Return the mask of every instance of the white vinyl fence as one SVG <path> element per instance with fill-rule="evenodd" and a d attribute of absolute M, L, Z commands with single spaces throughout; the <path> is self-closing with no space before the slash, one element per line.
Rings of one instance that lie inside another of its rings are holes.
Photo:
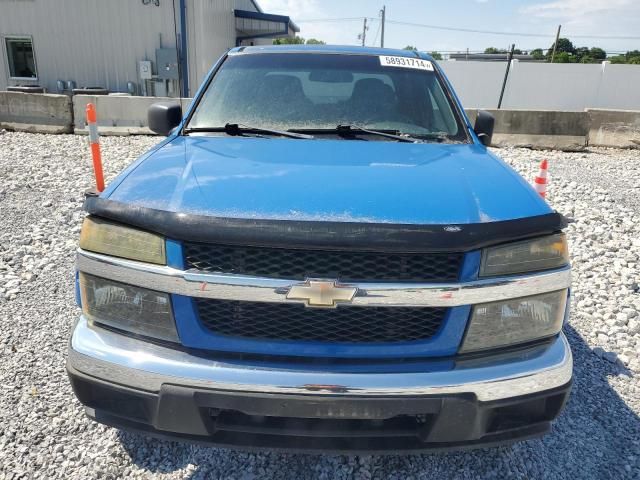
<path fill-rule="evenodd" d="M 558 64 L 521 62 L 513 60 L 502 104 L 503 109 L 582 111 L 586 108 L 596 108 L 626 110 L 640 110 L 640 65 L 619 65 L 606 62 L 599 64 Z M 441 61 L 439 63 L 453 85 L 465 108 L 496 108 L 506 68 L 505 62 L 456 61 Z"/>

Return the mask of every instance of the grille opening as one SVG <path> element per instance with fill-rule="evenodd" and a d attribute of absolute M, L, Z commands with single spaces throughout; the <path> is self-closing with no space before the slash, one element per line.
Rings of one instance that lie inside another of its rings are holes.
<path fill-rule="evenodd" d="M 551 421 L 559 414 L 566 398 L 564 392 L 553 396 L 539 398 L 535 398 L 526 402 L 521 402 L 511 405 L 496 408 L 491 411 L 491 420 L 487 432 L 499 432 L 519 428 L 534 423 Z"/>
<path fill-rule="evenodd" d="M 238 433 L 276 435 L 307 437 L 334 438 L 345 437 L 349 438 L 368 437 L 412 437 L 425 438 L 429 428 L 435 415 L 402 415 L 386 419 L 342 419 L 283 417 L 277 417 L 250 415 L 234 411 L 213 409 L 210 413 L 214 424 L 214 430 Z"/>
<path fill-rule="evenodd" d="M 444 307 L 369 307 L 341 306 L 335 309 L 320 309 L 308 308 L 301 304 L 233 301 L 226 300 L 196 299 L 196 305 L 201 323 L 212 332 L 219 335 L 257 339 L 292 341 L 314 341 L 356 343 L 386 343 L 423 340 L 429 339 L 437 333 L 442 325 L 448 309 Z"/>
<path fill-rule="evenodd" d="M 388 281 L 403 282 L 449 282 L 458 280 L 464 254 L 460 253 L 400 253 L 310 250 L 263 247 L 233 246 L 185 242 L 183 247 L 186 267 L 210 273 L 225 273 L 297 280 L 304 280 L 308 278 L 334 278 L 346 282 Z"/>

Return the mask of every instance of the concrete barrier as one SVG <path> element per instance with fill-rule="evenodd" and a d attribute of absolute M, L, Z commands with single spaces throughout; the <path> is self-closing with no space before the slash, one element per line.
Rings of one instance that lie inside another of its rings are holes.
<path fill-rule="evenodd" d="M 73 112 L 70 98 L 65 95 L 40 94 L 0 91 L 0 128 L 37 133 L 71 133 L 73 129 Z"/>
<path fill-rule="evenodd" d="M 640 111 L 592 109 L 587 109 L 586 111 L 589 117 L 590 125 L 588 135 L 588 144 L 594 146 L 600 146 L 622 148 L 636 148 L 640 147 Z"/>
<path fill-rule="evenodd" d="M 587 145 L 623 148 L 640 148 L 640 111 L 589 109 L 583 112 L 512 110 L 488 110 L 496 119 L 493 141 L 493 146 L 522 146 L 545 149 L 576 150 L 584 149 Z M 99 132 L 105 135 L 152 134 L 147 124 L 147 108 L 155 102 L 178 102 L 175 98 L 154 97 L 77 95 L 72 98 L 64 95 L 40 94 L 30 94 L 15 92 L 0 92 L 0 128 L 38 133 L 87 133 L 85 114 L 86 104 L 92 101 L 97 107 Z M 466 109 L 473 125 L 478 109 Z M 182 99 L 183 110 L 187 109 L 192 99 Z"/>
<path fill-rule="evenodd" d="M 126 96 L 74 95 L 73 100 L 73 109 L 75 121 L 75 133 L 88 134 L 85 111 L 87 103 L 93 103 L 96 107 L 99 133 L 105 135 L 154 134 L 148 129 L 147 112 L 150 105 L 159 102 L 178 102 L 178 99 L 158 97 Z M 183 111 L 188 107 L 191 99 L 182 99 Z"/>
<path fill-rule="evenodd" d="M 494 146 L 521 146 L 533 148 L 567 150 L 581 150 L 586 147 L 589 128 L 589 118 L 587 112 L 541 111 L 519 110 L 486 110 L 494 116 L 496 120 L 492 144 Z M 477 109 L 467 109 L 467 113 L 473 126 L 477 114 Z"/>

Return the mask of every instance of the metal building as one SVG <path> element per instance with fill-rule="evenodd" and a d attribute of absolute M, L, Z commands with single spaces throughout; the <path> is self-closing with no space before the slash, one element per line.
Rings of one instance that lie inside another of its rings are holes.
<path fill-rule="evenodd" d="M 15 85 L 38 85 L 53 93 L 84 87 L 101 87 L 112 92 L 127 92 L 139 95 L 178 96 L 180 84 L 184 96 L 192 96 L 212 65 L 224 51 L 234 46 L 271 43 L 273 38 L 295 35 L 300 30 L 288 16 L 265 14 L 254 0 L 0 0 L 0 91 Z"/>

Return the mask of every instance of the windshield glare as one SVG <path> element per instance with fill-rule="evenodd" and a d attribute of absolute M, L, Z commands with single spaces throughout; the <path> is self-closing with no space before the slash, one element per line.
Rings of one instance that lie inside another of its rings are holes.
<path fill-rule="evenodd" d="M 334 130 L 337 125 L 351 125 L 371 129 L 396 131 L 416 137 L 436 134 L 463 141 L 467 139 L 460 118 L 444 90 L 438 75 L 434 71 L 386 66 L 382 66 L 378 56 L 356 55 L 278 53 L 230 55 L 216 74 L 197 107 L 187 128 L 217 128 L 229 123 L 261 128 L 285 130 Z"/>

